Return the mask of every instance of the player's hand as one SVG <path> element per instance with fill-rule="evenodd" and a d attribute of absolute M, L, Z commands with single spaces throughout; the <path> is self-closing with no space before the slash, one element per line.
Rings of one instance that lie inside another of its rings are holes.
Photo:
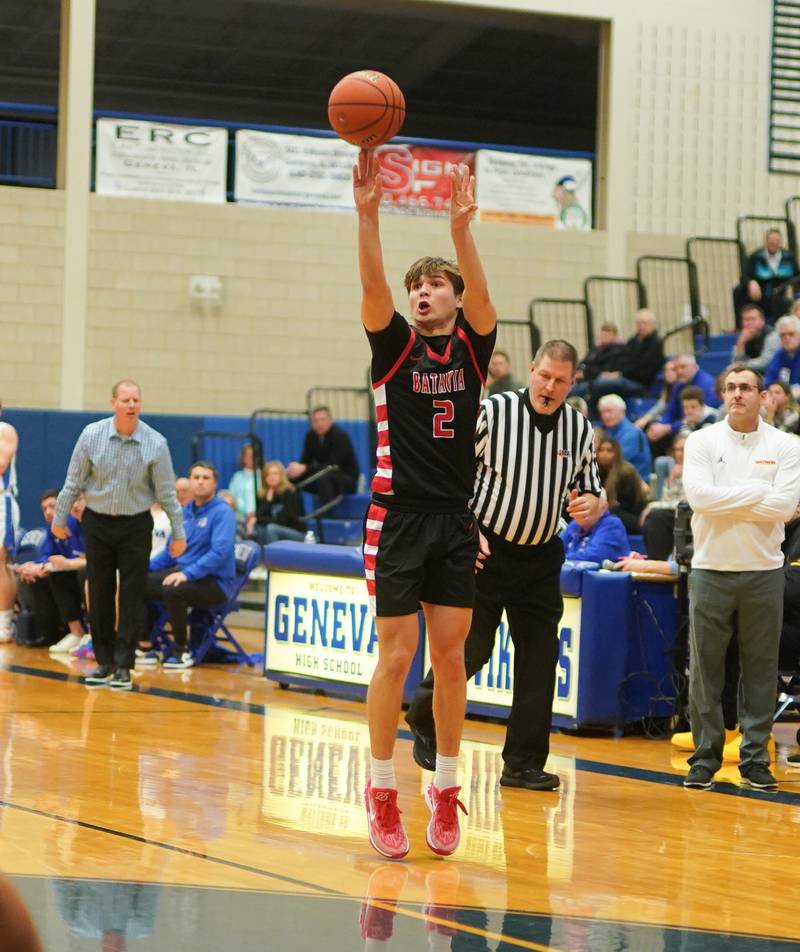
<path fill-rule="evenodd" d="M 362 212 L 378 211 L 382 195 L 382 182 L 379 163 L 374 150 L 361 149 L 358 156 L 358 160 L 353 169 L 353 189 L 354 199 L 357 211 Z"/>
<path fill-rule="evenodd" d="M 479 530 L 479 549 L 475 565 L 476 570 L 480 570 L 483 569 L 486 558 L 491 554 L 489 545 L 487 539 Z"/>
<path fill-rule="evenodd" d="M 186 539 L 172 539 L 169 544 L 169 552 L 172 558 L 177 558 L 184 554 L 186 547 Z"/>
<path fill-rule="evenodd" d="M 162 585 L 177 586 L 187 581 L 187 578 L 184 573 L 180 571 L 177 571 L 165 577 L 162 581 Z"/>
<path fill-rule="evenodd" d="M 452 169 L 450 173 L 451 189 L 451 199 L 450 208 L 451 230 L 456 230 L 468 227 L 473 216 L 478 207 L 474 200 L 475 176 L 470 174 L 469 166 L 463 164 L 456 168 Z"/>
<path fill-rule="evenodd" d="M 751 300 L 755 302 L 761 301 L 762 297 L 761 288 L 757 281 L 751 279 L 748 284 L 748 294 Z"/>
<path fill-rule="evenodd" d="M 65 526 L 56 526 L 55 524 L 51 524 L 51 530 L 54 536 L 59 539 L 63 540 L 67 538 L 71 535 L 70 530 Z"/>

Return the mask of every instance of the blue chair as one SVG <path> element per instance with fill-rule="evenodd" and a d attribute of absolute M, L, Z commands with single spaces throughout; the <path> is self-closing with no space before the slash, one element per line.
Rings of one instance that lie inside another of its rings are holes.
<path fill-rule="evenodd" d="M 252 666 L 256 663 L 241 646 L 225 623 L 226 616 L 239 610 L 239 596 L 251 573 L 261 559 L 262 547 L 251 541 L 242 541 L 235 544 L 236 577 L 234 590 L 225 602 L 208 608 L 194 608 L 189 612 L 190 647 L 196 665 L 202 663 L 206 658 L 210 661 L 237 660 Z M 174 652 L 174 642 L 163 630 L 167 615 L 162 603 L 153 603 L 158 608 L 158 614 L 150 633 L 150 639 L 155 648 L 167 657 Z M 231 648 L 223 647 L 225 642 L 231 643 Z"/>

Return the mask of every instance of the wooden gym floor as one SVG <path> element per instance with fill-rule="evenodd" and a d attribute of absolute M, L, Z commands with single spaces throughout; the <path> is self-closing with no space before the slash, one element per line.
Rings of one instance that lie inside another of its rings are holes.
<path fill-rule="evenodd" d="M 785 769 L 797 724 L 777 726 L 779 793 L 740 790 L 735 767 L 724 768 L 714 792 L 686 791 L 680 784 L 685 767 L 666 741 L 554 736 L 550 766 L 562 776 L 562 789 L 552 794 L 498 788 L 503 727 L 468 720 L 463 751 L 463 796 L 470 813 L 459 853 L 447 860 L 433 856 L 424 844 L 423 774 L 412 762 L 408 732 L 401 729 L 396 758 L 404 814 L 413 846 L 407 862 L 383 863 L 366 842 L 362 803 L 368 751 L 363 705 L 278 688 L 247 667 L 208 666 L 185 672 L 140 672 L 130 694 L 85 689 L 80 679 L 88 664 L 57 662 L 41 651 L 2 645 L 0 662 L 0 867 L 21 890 L 49 952 L 92 949 L 167 950 L 392 950 L 682 950 L 781 950 L 800 946 L 800 774 Z M 244 633 L 245 645 L 258 650 L 257 635 Z"/>

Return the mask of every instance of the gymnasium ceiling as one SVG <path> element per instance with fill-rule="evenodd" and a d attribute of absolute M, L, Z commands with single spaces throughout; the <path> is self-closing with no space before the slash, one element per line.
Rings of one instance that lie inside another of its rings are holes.
<path fill-rule="evenodd" d="M 328 91 L 343 74 L 365 66 L 380 69 L 396 79 L 405 92 L 408 108 L 406 135 L 592 151 L 595 147 L 600 26 L 595 22 L 435 3 L 370 0 L 157 0 L 97 0 L 95 91 L 95 108 L 258 123 L 327 128 L 325 105 Z M 59 9 L 58 0 L 4 0 L 0 5 L 0 101 L 56 103 L 57 99 Z"/>

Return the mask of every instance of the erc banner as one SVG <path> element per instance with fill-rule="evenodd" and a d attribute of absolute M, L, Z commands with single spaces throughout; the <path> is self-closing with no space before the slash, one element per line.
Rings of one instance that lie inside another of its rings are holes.
<path fill-rule="evenodd" d="M 97 194 L 168 200 L 178 200 L 208 203 L 224 203 L 226 199 L 228 133 L 223 128 L 165 124 L 138 120 L 99 119 L 96 124 L 96 190 Z"/>
<path fill-rule="evenodd" d="M 552 713 L 573 718 L 577 717 L 578 687 L 580 652 L 581 599 L 564 596 L 564 609 L 559 628 L 559 653 Z M 514 648 L 505 611 L 497 630 L 493 653 L 486 665 L 467 684 L 467 701 L 472 702 L 511 708 L 514 680 Z M 425 670 L 430 669 L 430 656 L 426 642 L 425 651 Z"/>
<path fill-rule="evenodd" d="M 271 672 L 298 674 L 313 679 L 364 685 L 368 685 L 377 662 L 377 642 L 374 620 L 370 612 L 366 586 L 363 579 L 290 572 L 270 572 L 266 640 L 266 667 Z"/>
<path fill-rule="evenodd" d="M 478 150 L 476 164 L 476 200 L 479 206 L 481 221 L 495 221 L 547 225 L 562 229 L 590 230 L 592 226 L 591 216 L 592 200 L 592 166 L 589 160 L 571 159 L 489 150 Z"/>

